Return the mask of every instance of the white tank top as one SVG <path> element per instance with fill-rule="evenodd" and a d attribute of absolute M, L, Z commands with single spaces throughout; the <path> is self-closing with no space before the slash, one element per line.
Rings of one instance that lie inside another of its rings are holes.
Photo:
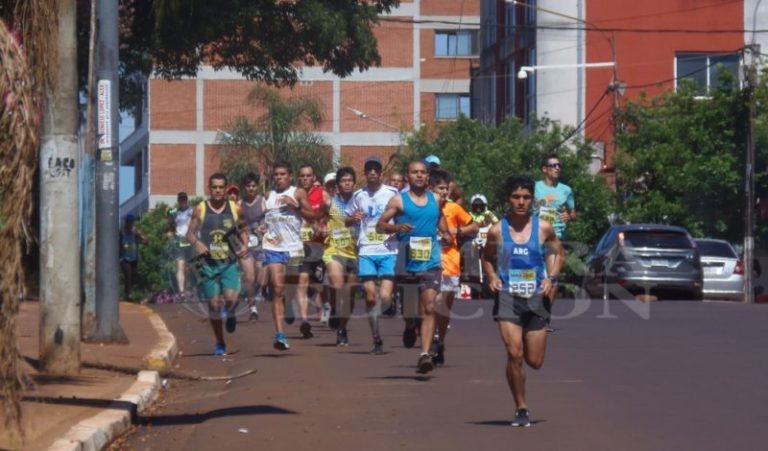
<path fill-rule="evenodd" d="M 267 232 L 263 238 L 263 249 L 272 251 L 285 252 L 297 251 L 303 249 L 303 244 L 300 236 L 301 222 L 301 217 L 298 209 L 287 205 L 282 202 L 282 197 L 287 196 L 295 200 L 295 195 L 296 187 L 291 186 L 284 191 L 279 193 L 274 190 L 270 192 L 266 201 L 265 221 L 267 225 Z"/>

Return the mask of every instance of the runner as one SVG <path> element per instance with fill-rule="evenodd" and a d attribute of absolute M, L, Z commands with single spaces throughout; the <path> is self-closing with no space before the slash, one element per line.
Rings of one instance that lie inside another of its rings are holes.
<path fill-rule="evenodd" d="M 299 269 L 297 295 L 299 306 L 299 315 L 301 319 L 300 331 L 305 339 L 313 336 L 308 318 L 310 282 L 312 278 L 315 284 L 322 284 L 323 274 L 323 265 L 324 237 L 315 233 L 318 221 L 303 220 L 300 234 L 303 245 L 304 257 Z M 317 213 L 322 209 L 324 201 L 324 190 L 317 182 L 315 171 L 313 165 L 305 164 L 299 167 L 299 186 L 307 192 L 308 201 L 313 211 Z M 318 287 L 318 297 L 322 297 L 322 288 Z"/>
<path fill-rule="evenodd" d="M 435 327 L 434 310 L 434 301 L 440 288 L 442 268 L 441 263 L 439 236 L 441 241 L 449 242 L 451 238 L 441 214 L 437 197 L 428 190 L 427 165 L 421 161 L 414 161 L 408 165 L 408 179 L 410 191 L 392 197 L 377 224 L 377 230 L 381 233 L 397 233 L 399 241 L 407 243 L 405 270 L 408 276 L 418 279 L 419 293 L 419 302 L 423 317 L 420 329 L 421 339 L 421 352 L 417 364 L 417 372 L 424 374 L 434 370 L 434 362 L 429 352 Z M 395 223 L 389 223 L 394 219 Z"/>
<path fill-rule="evenodd" d="M 238 202 L 240 198 L 240 193 L 239 188 L 236 184 L 232 184 L 227 187 L 227 194 L 228 200 L 232 201 L 233 202 Z"/>
<path fill-rule="evenodd" d="M 227 351 L 222 328 L 222 319 L 226 317 L 226 330 L 232 334 L 236 328 L 235 308 L 240 290 L 240 278 L 235 253 L 240 258 L 247 256 L 248 230 L 242 219 L 242 210 L 233 202 L 228 200 L 225 192 L 227 180 L 223 173 L 215 173 L 209 177 L 209 185 L 210 199 L 200 203 L 194 210 L 187 233 L 187 240 L 193 245 L 196 252 L 202 259 L 200 270 L 200 285 L 203 298 L 209 302 L 209 319 L 216 341 L 214 355 L 225 355 Z"/>
<path fill-rule="evenodd" d="M 535 210 L 537 215 L 554 226 L 558 239 L 565 240 L 567 236 L 566 231 L 568 222 L 575 220 L 576 216 L 575 203 L 572 189 L 567 185 L 559 181 L 561 174 L 561 164 L 557 154 L 549 154 L 542 162 L 543 180 L 536 181 L 535 188 Z"/>
<path fill-rule="evenodd" d="M 389 185 L 393 187 L 400 192 L 405 186 L 405 181 L 403 175 L 398 172 L 393 172 L 390 176 L 388 180 Z"/>
<path fill-rule="evenodd" d="M 266 211 L 265 216 L 267 228 L 264 238 L 263 247 L 265 253 L 264 262 L 270 273 L 269 282 L 272 295 L 272 314 L 276 331 L 274 342 L 274 347 L 278 350 L 286 350 L 290 348 L 289 344 L 284 332 L 286 269 L 292 258 L 301 254 L 303 250 L 300 234 L 301 223 L 302 217 L 308 219 L 315 219 L 323 214 L 316 214 L 309 203 L 304 189 L 291 186 L 292 178 L 291 166 L 285 162 L 278 162 L 273 165 L 272 171 L 273 189 L 267 196 L 265 202 Z"/>
<path fill-rule="evenodd" d="M 449 193 L 448 200 L 454 201 L 460 205 L 464 203 L 464 199 L 460 192 L 456 183 L 452 178 L 449 182 Z M 441 164 L 440 158 L 435 155 L 429 155 L 423 160 L 427 165 L 430 172 L 435 169 L 442 169 Z"/>
<path fill-rule="evenodd" d="M 445 343 L 454 299 L 459 291 L 461 270 L 461 258 L 459 248 L 459 240 L 463 237 L 476 235 L 479 228 L 467 211 L 455 202 L 446 200 L 449 192 L 449 185 L 450 175 L 442 169 L 434 169 L 429 176 L 430 189 L 439 196 L 443 216 L 451 236 L 450 243 L 442 246 L 442 276 L 440 292 L 435 302 L 436 320 L 436 329 L 435 340 L 432 345 L 431 353 L 436 365 L 444 364 Z"/>
<path fill-rule="evenodd" d="M 535 188 L 535 214 L 553 225 L 558 239 L 564 242 L 567 238 L 566 228 L 568 223 L 576 218 L 575 203 L 572 189 L 567 185 L 560 182 L 561 170 L 560 160 L 556 154 L 549 154 L 543 159 L 541 168 L 543 175 L 543 180 L 536 181 Z M 556 331 L 548 323 L 547 332 Z"/>
<path fill-rule="evenodd" d="M 487 233 L 491 226 L 499 221 L 498 217 L 488 208 L 488 202 L 485 195 L 478 193 L 472 196 L 470 200 L 471 209 L 469 213 L 479 228 L 477 235 L 473 238 L 471 244 L 462 246 L 462 255 L 465 274 L 470 281 L 479 285 L 478 296 L 483 297 L 488 295 L 485 284 L 480 259 L 481 253 L 487 239 Z"/>
<path fill-rule="evenodd" d="M 383 354 L 383 343 L 379 331 L 379 317 L 383 310 L 387 310 L 390 306 L 392 298 L 397 249 L 396 236 L 377 233 L 376 226 L 379 218 L 384 211 L 390 199 L 398 194 L 397 189 L 382 184 L 381 177 L 383 167 L 381 160 L 376 156 L 366 159 L 363 170 L 367 180 L 367 186 L 354 193 L 351 208 L 353 218 L 360 222 L 360 230 L 358 242 L 358 275 L 364 287 L 367 312 L 373 339 L 373 347 L 371 353 L 376 355 Z M 380 284 L 378 294 L 376 284 L 378 280 Z"/>
<path fill-rule="evenodd" d="M 260 176 L 251 172 L 244 176 L 242 182 L 244 195 L 239 204 L 243 214 L 243 218 L 248 227 L 249 234 L 248 249 L 248 255 L 240 260 L 245 286 L 246 297 L 250 312 L 250 320 L 259 320 L 258 304 L 263 300 L 262 292 L 266 281 L 266 270 L 263 265 L 264 253 L 262 246 L 263 234 L 265 230 L 265 206 L 263 196 L 258 193 Z"/>
<path fill-rule="evenodd" d="M 187 261 L 193 257 L 193 250 L 191 244 L 186 238 L 187 232 L 192 215 L 192 210 L 189 205 L 187 193 L 181 192 L 177 194 L 177 206 L 168 211 L 168 217 L 169 229 L 173 238 L 172 247 L 172 257 L 175 262 L 175 273 L 179 297 L 184 302 L 187 298 L 186 281 L 187 265 Z"/>
<path fill-rule="evenodd" d="M 349 345 L 347 326 L 351 313 L 354 308 L 354 297 L 353 290 L 356 284 L 357 262 L 355 245 L 357 237 L 357 227 L 354 219 L 349 217 L 356 177 L 354 170 L 350 167 L 341 167 L 336 174 L 336 184 L 337 194 L 332 196 L 326 195 L 325 202 L 328 213 L 327 234 L 323 259 L 325 263 L 331 292 L 332 316 L 337 318 L 337 333 L 336 346 L 345 346 Z"/>
<path fill-rule="evenodd" d="M 490 229 L 486 246 L 483 253 L 483 265 L 491 289 L 496 295 L 494 313 L 507 354 L 506 377 L 516 405 L 516 411 L 512 426 L 527 427 L 531 425 L 530 415 L 525 398 L 525 382 L 524 361 L 533 369 L 538 369 L 543 365 L 547 336 L 546 327 L 557 286 L 557 278 L 564 262 L 564 251 L 551 223 L 530 214 L 534 191 L 534 182 L 526 177 L 510 176 L 505 183 L 505 194 L 509 207 L 509 212 L 501 221 Z"/>

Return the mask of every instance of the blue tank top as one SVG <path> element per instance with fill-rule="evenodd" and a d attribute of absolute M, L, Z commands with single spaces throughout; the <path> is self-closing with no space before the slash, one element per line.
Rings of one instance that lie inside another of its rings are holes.
<path fill-rule="evenodd" d="M 414 227 L 410 233 L 398 234 L 398 239 L 407 245 L 406 264 L 406 271 L 418 273 L 437 268 L 441 268 L 441 250 L 437 235 L 440 210 L 433 193 L 427 190 L 427 204 L 422 207 L 415 204 L 408 193 L 402 193 L 403 205 L 403 214 L 395 219 L 395 224 L 409 224 Z"/>
<path fill-rule="evenodd" d="M 499 276 L 502 282 L 502 289 L 517 297 L 526 299 L 538 294 L 544 275 L 545 264 L 543 251 L 539 241 L 539 217 L 532 216 L 531 232 L 528 241 L 522 245 L 514 242 L 509 231 L 509 223 L 506 215 L 501 221 L 502 248 L 500 252 Z"/>

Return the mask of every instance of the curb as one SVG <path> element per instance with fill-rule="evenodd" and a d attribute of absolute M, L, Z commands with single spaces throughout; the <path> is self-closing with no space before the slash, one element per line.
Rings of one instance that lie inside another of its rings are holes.
<path fill-rule="evenodd" d="M 111 405 L 99 413 L 82 421 L 73 427 L 61 438 L 57 440 L 49 447 L 47 451 L 90 451 L 100 450 L 128 430 L 132 423 L 133 417 L 147 408 L 157 397 L 161 384 L 159 372 L 169 368 L 171 362 L 178 352 L 178 348 L 175 337 L 170 333 L 159 315 L 147 307 L 141 306 L 159 337 L 158 342 L 143 360 L 143 366 L 152 369 L 140 371 L 135 382 L 119 397 L 114 400 Z"/>

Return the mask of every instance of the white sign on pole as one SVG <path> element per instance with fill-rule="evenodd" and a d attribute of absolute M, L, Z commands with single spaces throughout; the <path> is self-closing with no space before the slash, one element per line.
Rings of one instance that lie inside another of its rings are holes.
<path fill-rule="evenodd" d="M 112 142 L 111 103 L 111 80 L 98 80 L 97 96 L 98 116 L 98 149 L 106 149 L 111 148 Z"/>

